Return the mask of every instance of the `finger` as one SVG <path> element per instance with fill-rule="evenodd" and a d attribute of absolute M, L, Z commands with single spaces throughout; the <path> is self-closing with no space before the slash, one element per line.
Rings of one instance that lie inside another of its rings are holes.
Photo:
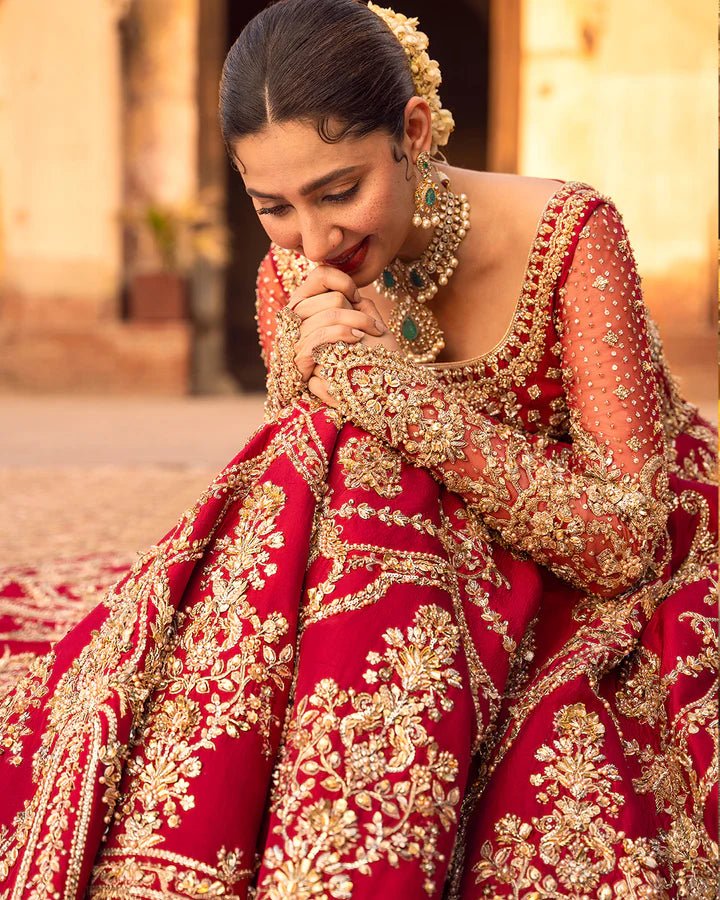
<path fill-rule="evenodd" d="M 334 408 L 337 408 L 337 401 L 329 394 L 325 380 L 316 376 L 312 376 L 308 382 L 308 389 L 317 397 L 328 405 Z"/>
<path fill-rule="evenodd" d="M 303 299 L 292 310 L 304 319 L 328 309 L 352 309 L 353 305 L 348 300 L 343 293 L 336 291 L 330 291 Z"/>
<path fill-rule="evenodd" d="M 373 299 L 364 295 L 359 295 L 360 299 L 353 302 L 353 308 L 363 312 L 369 317 L 378 322 L 382 329 L 379 333 L 383 334 L 387 332 L 387 326 Z"/>
<path fill-rule="evenodd" d="M 359 310 L 339 308 L 330 308 L 317 313 L 305 319 L 300 326 L 300 337 L 305 337 L 318 328 L 336 325 L 344 325 L 351 328 L 357 328 L 371 335 L 381 335 L 385 333 L 384 325 L 374 318 Z"/>
<path fill-rule="evenodd" d="M 349 301 L 354 297 L 357 291 L 357 286 L 350 276 L 338 269 L 328 266 L 321 265 L 312 270 L 302 284 L 292 293 L 288 304 L 293 308 L 307 298 L 332 291 L 337 291 L 344 295 Z"/>
<path fill-rule="evenodd" d="M 296 353 L 294 362 L 304 381 L 308 381 L 316 364 L 312 354 L 314 348 L 325 343 L 334 343 L 338 341 L 344 341 L 350 343 L 357 343 L 365 336 L 364 332 L 358 331 L 343 325 L 336 325 L 316 329 L 309 335 L 301 339 L 296 345 Z"/>

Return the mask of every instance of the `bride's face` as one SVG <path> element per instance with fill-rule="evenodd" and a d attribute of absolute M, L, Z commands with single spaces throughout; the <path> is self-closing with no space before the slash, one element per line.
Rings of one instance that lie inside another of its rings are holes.
<path fill-rule="evenodd" d="M 298 252 L 312 261 L 333 265 L 348 273 L 360 287 L 370 284 L 405 245 L 411 230 L 415 181 L 412 159 L 397 162 L 393 155 L 393 141 L 387 133 L 378 131 L 361 138 L 346 138 L 335 144 L 323 142 L 314 125 L 297 122 L 267 125 L 262 132 L 234 141 L 233 150 L 248 193 L 261 223 L 270 239 L 281 247 Z"/>

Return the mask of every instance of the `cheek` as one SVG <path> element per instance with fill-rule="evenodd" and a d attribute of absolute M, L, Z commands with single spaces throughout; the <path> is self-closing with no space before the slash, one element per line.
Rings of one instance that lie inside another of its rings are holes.
<path fill-rule="evenodd" d="M 289 247 L 294 246 L 297 242 L 297 234 L 290 217 L 277 217 L 269 216 L 258 216 L 259 222 L 270 240 L 281 246 Z"/>
<path fill-rule="evenodd" d="M 358 232 L 383 234 L 384 235 L 392 234 L 404 228 L 412 214 L 411 210 L 406 208 L 406 203 L 403 198 L 388 193 L 370 198 L 357 213 L 352 216 L 353 221 L 347 224 Z"/>
<path fill-rule="evenodd" d="M 381 202 L 377 201 L 370 201 L 356 211 L 349 218 L 347 222 L 347 227 L 358 234 L 373 234 L 385 231 L 387 228 L 387 212 Z"/>

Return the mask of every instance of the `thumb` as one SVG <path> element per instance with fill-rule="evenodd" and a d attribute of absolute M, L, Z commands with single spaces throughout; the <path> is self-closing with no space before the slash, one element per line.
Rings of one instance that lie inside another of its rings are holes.
<path fill-rule="evenodd" d="M 379 311 L 373 299 L 367 296 L 362 295 L 357 291 L 352 302 L 353 308 L 359 310 L 372 317 L 377 319 L 387 325 L 382 314 Z"/>

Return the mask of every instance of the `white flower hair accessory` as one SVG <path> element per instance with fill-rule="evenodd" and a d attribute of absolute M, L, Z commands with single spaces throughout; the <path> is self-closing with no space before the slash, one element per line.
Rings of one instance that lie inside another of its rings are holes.
<path fill-rule="evenodd" d="M 429 38 L 418 29 L 418 18 L 410 18 L 389 8 L 384 8 L 370 2 L 367 7 L 382 19 L 393 33 L 404 49 L 408 59 L 416 93 L 428 102 L 432 115 L 432 155 L 447 144 L 455 125 L 453 117 L 449 110 L 442 108 L 438 90 L 442 77 L 438 63 L 430 58 L 427 52 L 429 45 Z"/>

